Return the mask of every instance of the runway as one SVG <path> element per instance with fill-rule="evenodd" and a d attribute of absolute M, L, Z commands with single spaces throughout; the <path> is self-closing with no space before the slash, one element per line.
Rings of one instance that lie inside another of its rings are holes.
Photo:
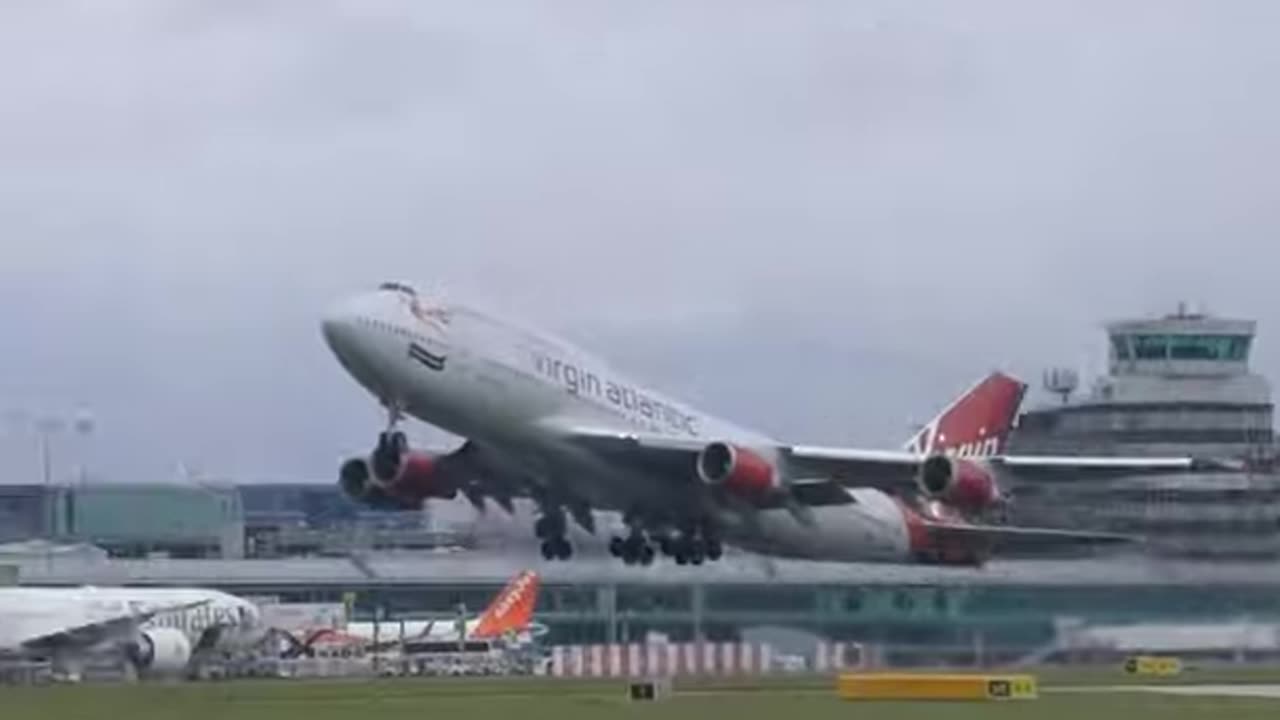
<path fill-rule="evenodd" d="M 1170 686 L 1165 687 L 1153 686 L 1141 686 L 1143 691 L 1175 695 L 1241 697 L 1280 699 L 1280 685 L 1257 685 L 1241 684 L 1231 685 L 1219 684 L 1211 685 Z"/>
<path fill-rule="evenodd" d="M 1157 686 L 1129 685 L 1062 687 L 1049 689 L 1055 693 L 1147 693 L 1204 697 L 1209 696 L 1270 699 L 1280 700 L 1280 685 L 1274 684 L 1206 684 L 1202 685 L 1179 685 Z"/>

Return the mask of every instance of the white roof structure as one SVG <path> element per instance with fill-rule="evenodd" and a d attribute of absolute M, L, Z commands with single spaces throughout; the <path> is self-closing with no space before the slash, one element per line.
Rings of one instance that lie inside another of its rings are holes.
<path fill-rule="evenodd" d="M 1255 585 L 1280 587 L 1280 566 L 1272 563 L 1183 562 L 1132 558 L 1128 559 L 995 562 L 983 568 L 880 564 L 847 564 L 765 560 L 739 556 L 696 568 L 662 564 L 646 568 L 628 567 L 611 558 L 583 558 L 568 562 L 547 563 L 532 553 L 492 553 L 479 551 L 443 554 L 406 552 L 366 555 L 354 558 L 309 558 L 266 560 L 193 560 L 183 559 L 109 560 L 54 556 L 28 557 L 18 563 L 23 584 L 128 584 L 305 587 L 501 584 L 519 570 L 536 567 L 547 584 L 769 584 L 1007 586 L 1172 586 Z"/>

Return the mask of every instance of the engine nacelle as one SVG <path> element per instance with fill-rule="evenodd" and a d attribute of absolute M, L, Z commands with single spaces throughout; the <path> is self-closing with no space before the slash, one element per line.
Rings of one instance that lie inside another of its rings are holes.
<path fill-rule="evenodd" d="M 365 505 L 390 509 L 410 509 L 418 507 L 422 501 L 429 498 L 452 499 L 457 496 L 458 488 L 440 470 L 438 458 L 428 453 L 407 450 L 400 455 L 399 462 L 392 464 L 392 471 L 384 478 L 377 477 L 373 469 L 378 466 L 374 458 L 353 458 L 344 462 L 340 470 L 340 486 L 349 497 Z"/>
<path fill-rule="evenodd" d="M 184 632 L 175 628 L 161 627 L 142 631 L 136 639 L 126 647 L 126 657 L 138 670 L 164 674 L 174 674 L 183 672 L 189 665 L 192 655 L 192 644 Z"/>
<path fill-rule="evenodd" d="M 713 442 L 705 447 L 697 456 L 696 464 L 699 477 L 705 482 L 719 485 L 741 497 L 758 497 L 777 489 L 780 484 L 779 472 L 773 463 L 754 451 L 721 442 Z"/>
<path fill-rule="evenodd" d="M 372 482 L 372 475 L 366 458 L 351 458 L 342 464 L 339 474 L 339 484 L 344 493 L 350 498 L 359 502 L 365 502 L 378 486 Z"/>
<path fill-rule="evenodd" d="M 925 495 L 961 509 L 971 511 L 983 510 L 1000 503 L 1001 495 L 996 479 L 986 467 L 974 461 L 942 455 L 933 455 L 923 462 L 918 478 L 919 486 Z"/>

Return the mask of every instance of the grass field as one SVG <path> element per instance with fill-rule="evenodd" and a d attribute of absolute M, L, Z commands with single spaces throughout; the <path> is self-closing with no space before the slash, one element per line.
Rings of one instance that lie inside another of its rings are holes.
<path fill-rule="evenodd" d="M 925 718 L 981 718 L 1171 720 L 1226 717 L 1243 720 L 1280 717 L 1279 700 L 1168 696 L 1142 693 L 1093 691 L 1090 687 L 1135 682 L 1111 673 L 1041 674 L 1041 696 L 1039 700 L 997 703 L 852 703 L 835 698 L 830 680 L 809 679 L 771 682 L 758 686 L 743 682 L 677 685 L 674 698 L 653 704 L 630 704 L 621 682 L 522 680 L 413 679 L 369 681 L 246 681 L 198 684 L 0 688 L 0 718 L 7 720 L 355 720 L 446 717 L 450 720 L 500 720 L 553 718 L 563 720 L 649 717 L 682 720 L 822 720 L 829 718 L 873 717 L 887 720 Z M 1280 682 L 1280 670 L 1255 673 L 1218 673 L 1187 676 L 1176 681 L 1201 683 Z"/>

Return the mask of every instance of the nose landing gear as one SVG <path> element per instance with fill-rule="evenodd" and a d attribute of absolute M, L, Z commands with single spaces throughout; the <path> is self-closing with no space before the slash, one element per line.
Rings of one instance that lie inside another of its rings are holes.
<path fill-rule="evenodd" d="M 378 440 L 371 457 L 372 470 L 375 477 L 383 481 L 393 480 L 399 470 L 403 456 L 408 450 L 408 442 L 404 433 L 397 430 L 388 430 L 379 434 Z"/>
<path fill-rule="evenodd" d="M 383 400 L 382 404 L 387 413 L 386 429 L 379 433 L 377 442 L 371 457 L 371 467 L 374 477 L 384 482 L 393 480 L 399 471 L 402 459 L 410 447 L 405 433 L 397 428 L 403 416 L 402 404 L 398 402 Z"/>

